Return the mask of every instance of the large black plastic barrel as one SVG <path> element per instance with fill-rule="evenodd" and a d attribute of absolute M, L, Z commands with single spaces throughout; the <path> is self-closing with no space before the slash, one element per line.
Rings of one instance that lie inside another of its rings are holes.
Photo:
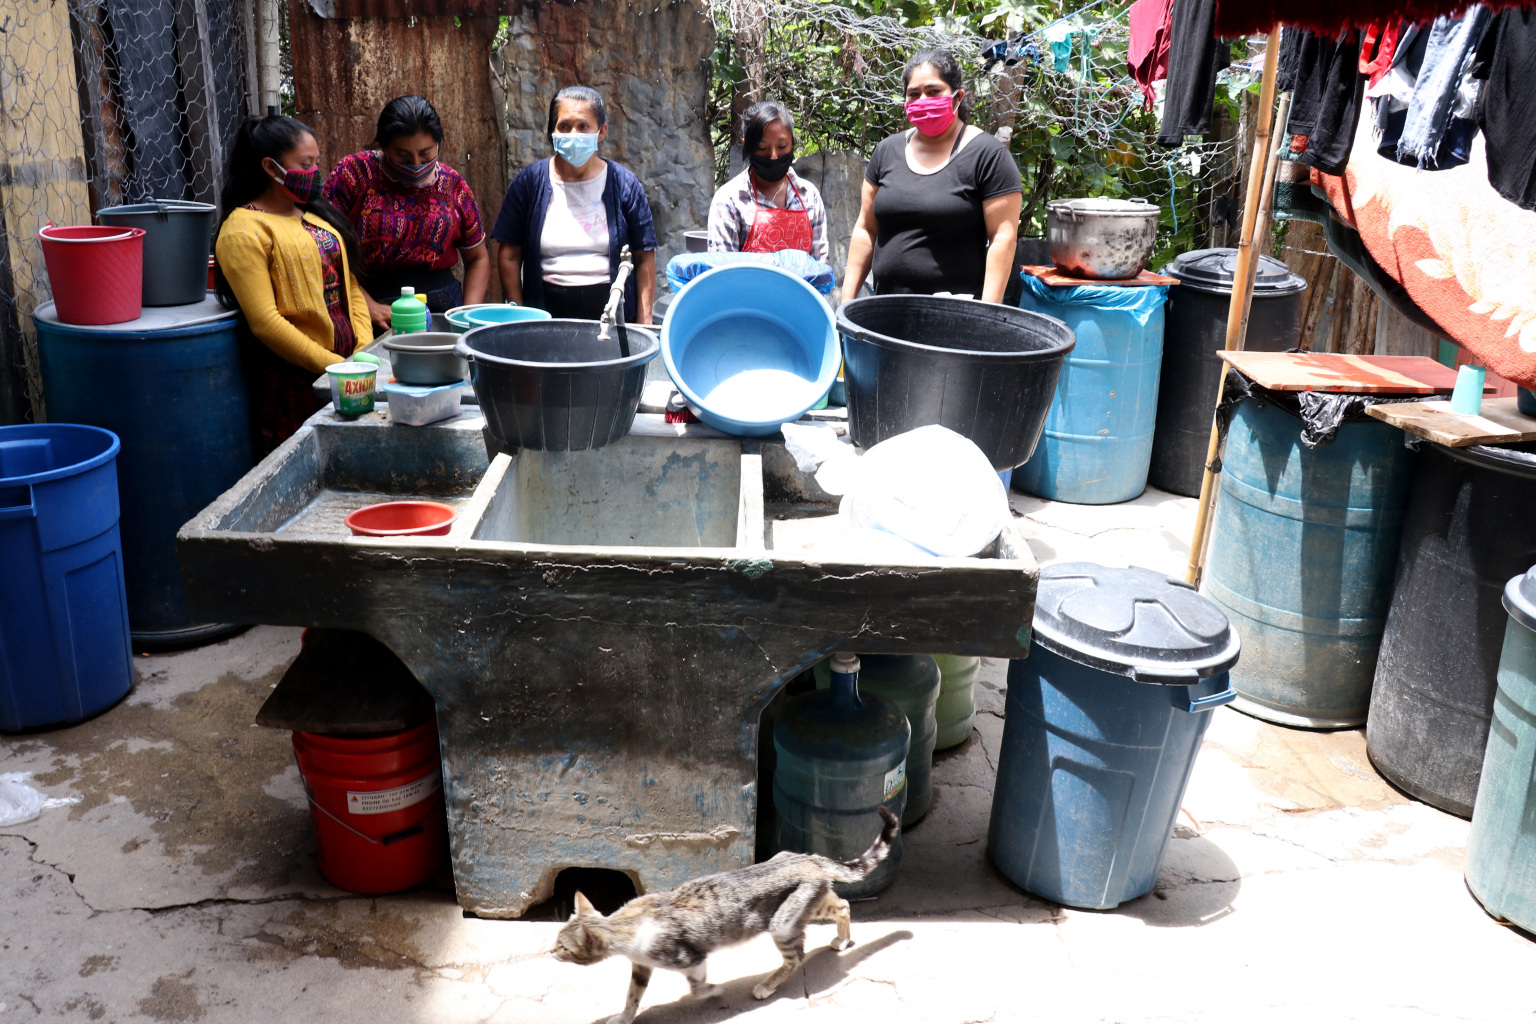
<path fill-rule="evenodd" d="M 1075 344 L 1075 334 L 1061 321 L 1038 313 L 967 299 L 917 295 L 886 295 L 855 299 L 842 305 L 836 317 L 844 352 L 849 431 L 854 444 L 866 448 L 921 426 L 941 424 L 974 441 L 999 472 L 1014 469 L 1030 458 L 1041 435 L 1064 360 Z"/>
<path fill-rule="evenodd" d="M 1501 602 L 1505 582 L 1536 564 L 1536 444 L 1452 449 L 1425 441 L 1418 456 L 1402 536 L 1395 589 L 1376 668 L 1367 728 L 1368 755 L 1382 775 L 1409 794 L 1451 813 L 1470 818 L 1475 801 L 1487 738 L 1507 617 Z"/>
<path fill-rule="evenodd" d="M 1224 366 L 1217 353 L 1224 348 L 1230 299 L 1236 268 L 1236 249 L 1220 248 L 1185 252 L 1160 271 L 1182 282 L 1170 290 L 1165 319 L 1161 379 L 1148 482 L 1161 490 L 1196 497 L 1200 492 L 1216 396 Z M 1263 255 L 1257 274 L 1245 350 L 1284 351 L 1297 346 L 1302 322 L 1305 279 L 1289 271 L 1283 262 Z"/>

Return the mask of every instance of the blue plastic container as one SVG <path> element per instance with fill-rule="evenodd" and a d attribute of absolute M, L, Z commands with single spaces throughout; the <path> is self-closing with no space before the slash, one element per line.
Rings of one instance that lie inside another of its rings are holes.
<path fill-rule="evenodd" d="M 662 330 L 661 351 L 668 374 L 702 421 L 733 435 L 760 436 L 774 433 L 786 422 L 795 421 L 829 393 L 841 361 L 833 313 L 816 291 L 799 277 L 773 266 L 744 264 L 717 267 L 688 282 L 670 306 Z"/>
<path fill-rule="evenodd" d="M 136 649 L 178 646 L 212 639 L 239 627 L 204 621 L 188 609 L 174 541 L 180 527 L 240 479 L 252 466 L 248 401 L 234 314 L 211 300 L 196 305 L 148 309 L 142 319 L 102 329 L 60 325 L 46 304 L 36 315 L 42 381 L 50 419 L 108 428 L 121 439 L 118 473 L 124 569 L 127 580 L 130 624 Z"/>
<path fill-rule="evenodd" d="M 1082 504 L 1109 504 L 1133 499 L 1145 489 L 1150 464 L 1162 360 L 1164 317 L 1168 287 L 1049 286 L 1026 274 L 1020 307 L 1062 320 L 1074 331 L 1077 341 L 1062 370 L 1040 443 L 1029 461 L 1015 471 L 1014 484 L 1019 490 L 1049 499 Z"/>
<path fill-rule="evenodd" d="M 1055 903 L 1104 910 L 1147 893 L 1153 887 L 1212 708 L 1233 700 L 1226 671 L 1237 661 L 1240 641 L 1221 612 L 1187 585 L 1142 568 L 1111 569 L 1089 563 L 1065 563 L 1041 570 L 1030 656 L 1010 665 L 1005 723 L 987 844 L 995 865 L 1016 884 Z"/>
<path fill-rule="evenodd" d="M 116 461 L 121 443 L 110 431 L 82 425 L 51 423 L 0 427 L 0 730 L 10 731 L 82 721 L 119 701 L 131 689 L 132 669 L 122 552 L 119 536 Z"/>
<path fill-rule="evenodd" d="M 457 315 L 471 327 L 492 326 L 505 323 L 552 319 L 548 311 L 534 307 L 510 305 L 486 305 L 470 308 Z"/>
<path fill-rule="evenodd" d="M 1392 596 L 1393 576 L 1412 477 L 1412 453 L 1403 445 L 1401 430 L 1374 420 L 1344 423 L 1332 444 L 1313 450 L 1301 445 L 1301 420 L 1271 402 L 1248 399 L 1239 404 L 1230 428 L 1203 590 L 1232 620 L 1244 638 L 1245 658 L 1232 675 L 1239 710 L 1279 724 L 1312 728 L 1350 728 L 1366 721 L 1378 653 Z"/>
<path fill-rule="evenodd" d="M 1467 886 L 1490 914 L 1536 933 L 1536 696 L 1536 568 L 1509 581 L 1502 600 L 1509 617 L 1498 671 L 1491 725 L 1474 806 L 1465 867 Z"/>
<path fill-rule="evenodd" d="M 829 688 L 791 697 L 774 720 L 775 763 L 772 799 L 778 822 L 774 850 L 815 853 L 844 862 L 866 851 L 884 827 L 877 808 L 883 805 L 901 819 L 908 798 L 907 761 L 911 732 L 907 717 L 892 701 L 858 689 L 859 659 L 839 654 L 834 659 Z M 902 841 L 899 835 L 884 862 L 862 881 L 836 884 L 837 894 L 852 899 L 873 895 L 893 883 L 902 858 Z"/>

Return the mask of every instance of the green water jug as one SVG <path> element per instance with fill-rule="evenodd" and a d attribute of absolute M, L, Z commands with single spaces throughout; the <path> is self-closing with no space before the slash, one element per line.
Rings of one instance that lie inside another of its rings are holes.
<path fill-rule="evenodd" d="M 413 286 L 402 287 L 400 298 L 394 301 L 391 307 L 391 328 L 395 334 L 402 334 L 426 331 L 429 315 L 426 305 L 416 294 Z"/>
<path fill-rule="evenodd" d="M 975 714 L 974 689 L 979 673 L 981 659 L 975 656 L 933 655 L 941 675 L 941 688 L 936 707 L 937 731 L 935 750 L 942 751 L 958 745 L 968 738 L 973 728 Z"/>
<path fill-rule="evenodd" d="M 911 788 L 906 771 L 911 732 L 907 717 L 893 702 L 875 694 L 860 692 L 860 657 L 838 653 L 828 668 L 828 686 L 789 698 L 774 721 L 775 768 L 772 794 L 777 822 L 774 850 L 815 853 L 844 862 L 864 854 L 884 828 L 877 809 L 882 805 L 901 818 Z M 875 894 L 892 884 L 901 861 L 902 839 L 898 836 L 885 861 L 863 880 L 833 886 L 839 895 L 854 900 Z"/>
<path fill-rule="evenodd" d="M 903 828 L 915 824 L 928 812 L 932 802 L 932 762 L 937 736 L 936 706 L 940 693 L 941 681 L 939 669 L 933 657 L 926 655 L 909 656 L 865 654 L 858 656 L 862 666 L 859 681 L 862 692 L 881 696 L 895 704 L 908 718 L 911 732 L 910 751 L 907 762 L 908 797 L 902 819 Z M 819 689 L 827 689 L 832 676 L 829 659 L 818 663 L 814 670 Z"/>

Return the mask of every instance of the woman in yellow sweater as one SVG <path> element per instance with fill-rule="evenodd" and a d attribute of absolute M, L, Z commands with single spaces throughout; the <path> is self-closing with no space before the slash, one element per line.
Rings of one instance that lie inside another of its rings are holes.
<path fill-rule="evenodd" d="M 224 218 L 216 239 L 217 289 L 226 306 L 239 305 L 253 344 L 245 344 L 247 376 L 251 401 L 254 453 L 259 460 L 297 431 L 305 419 L 324 404 L 312 392 L 312 382 L 330 365 L 344 361 L 359 343 L 372 339 L 369 311 L 356 275 L 364 271 L 354 234 L 346 217 L 320 196 L 322 174 L 315 132 L 297 120 L 274 114 L 247 119 L 240 127 L 231 150 L 222 198 Z"/>

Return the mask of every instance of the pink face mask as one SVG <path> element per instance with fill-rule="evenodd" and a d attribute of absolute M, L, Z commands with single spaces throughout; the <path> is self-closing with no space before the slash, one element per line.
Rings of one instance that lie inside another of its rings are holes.
<path fill-rule="evenodd" d="M 956 107 L 963 92 L 949 95 L 929 96 L 907 102 L 905 107 L 908 120 L 925 136 L 934 137 L 941 135 L 950 127 L 956 117 Z"/>

